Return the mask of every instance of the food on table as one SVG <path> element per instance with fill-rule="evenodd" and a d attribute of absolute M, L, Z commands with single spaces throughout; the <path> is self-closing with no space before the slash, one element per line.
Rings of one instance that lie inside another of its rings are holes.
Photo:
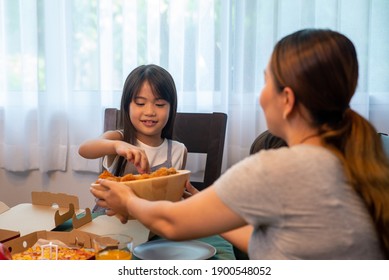
<path fill-rule="evenodd" d="M 132 258 L 132 253 L 128 251 L 124 250 L 116 249 L 112 249 L 114 250 L 105 250 L 100 252 L 96 254 L 96 260 L 131 260 Z"/>
<path fill-rule="evenodd" d="M 29 248 L 24 252 L 13 254 L 12 257 L 13 260 L 27 260 L 56 259 L 56 251 L 49 248 L 43 248 L 43 258 L 42 255 L 42 246 L 35 246 L 31 248 Z M 62 247 L 58 246 L 58 253 L 57 260 L 87 260 L 93 258 L 95 254 L 94 251 L 84 248 L 75 248 L 77 249 L 72 248 Z"/>
<path fill-rule="evenodd" d="M 110 181 L 124 182 L 136 180 L 148 179 L 153 178 L 166 176 L 178 173 L 176 169 L 172 167 L 170 168 L 163 167 L 149 174 L 145 173 L 146 174 L 135 174 L 137 175 L 131 174 L 127 174 L 121 177 L 115 176 L 113 174 L 106 170 L 101 173 L 98 178 L 103 179 L 112 180 Z"/>

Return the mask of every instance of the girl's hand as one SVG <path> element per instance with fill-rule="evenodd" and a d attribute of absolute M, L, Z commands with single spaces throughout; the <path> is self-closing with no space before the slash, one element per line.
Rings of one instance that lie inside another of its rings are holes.
<path fill-rule="evenodd" d="M 127 186 L 123 184 L 116 182 L 108 180 L 101 179 L 97 182 L 101 185 L 99 186 L 90 188 L 90 192 L 98 199 L 96 203 L 97 205 L 108 209 L 105 213 L 109 216 L 116 216 L 122 223 L 126 223 L 128 219 L 129 215 L 127 208 L 127 204 L 131 198 L 131 197 L 136 196 L 131 189 Z"/>
<path fill-rule="evenodd" d="M 186 180 L 185 190 L 183 196 L 185 199 L 190 197 L 198 193 L 199 191 L 191 184 L 189 180 L 187 182 Z"/>
<path fill-rule="evenodd" d="M 147 156 L 144 150 L 136 146 L 127 143 L 122 141 L 117 141 L 115 144 L 115 150 L 118 155 L 122 156 L 128 160 L 126 161 L 128 161 L 134 164 L 140 174 L 144 173 L 148 173 L 150 172 L 150 168 Z"/>

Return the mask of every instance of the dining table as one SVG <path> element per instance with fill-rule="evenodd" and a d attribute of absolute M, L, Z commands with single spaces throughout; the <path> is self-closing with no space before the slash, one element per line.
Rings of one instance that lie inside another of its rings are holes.
<path fill-rule="evenodd" d="M 208 237 L 200 238 L 193 241 L 197 241 L 202 242 L 211 246 L 216 249 L 216 253 L 212 256 L 207 259 L 212 260 L 235 260 L 234 248 L 231 243 L 230 243 L 219 235 L 213 235 Z M 72 218 L 62 224 L 54 228 L 53 231 L 69 231 L 73 230 Z M 157 235 L 152 235 L 147 242 L 153 242 L 157 240 L 163 240 L 165 239 Z M 100 216 L 106 214 L 98 213 L 91 213 L 92 220 Z M 132 256 L 134 260 L 140 260 L 136 256 Z M 76 216 L 81 216 L 84 214 L 79 214 Z M 115 219 L 115 217 L 111 217 L 109 218 Z"/>

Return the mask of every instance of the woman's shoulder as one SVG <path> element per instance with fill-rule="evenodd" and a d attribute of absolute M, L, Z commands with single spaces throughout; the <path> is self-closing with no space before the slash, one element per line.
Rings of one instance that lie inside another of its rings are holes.
<path fill-rule="evenodd" d="M 339 161 L 337 157 L 329 150 L 323 147 L 308 145 L 297 145 L 290 147 L 284 147 L 276 149 L 263 150 L 251 156 L 246 164 L 253 165 L 260 165 L 264 169 L 271 169 L 275 167 L 282 169 L 286 168 L 297 169 L 308 167 L 320 166 L 322 167 L 338 165 Z"/>
<path fill-rule="evenodd" d="M 260 157 L 284 158 L 282 157 L 300 158 L 298 157 L 308 158 L 312 157 L 313 159 L 319 155 L 325 157 L 334 157 L 334 155 L 326 148 L 318 146 L 310 145 L 296 145 L 291 147 L 283 147 L 275 149 L 262 150 L 257 154 L 262 156 Z"/>

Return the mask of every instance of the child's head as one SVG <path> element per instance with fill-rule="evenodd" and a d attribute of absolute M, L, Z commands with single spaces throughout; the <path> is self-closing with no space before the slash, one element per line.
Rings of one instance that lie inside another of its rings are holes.
<path fill-rule="evenodd" d="M 130 104 L 135 102 L 143 87 L 145 82 L 147 82 L 155 98 L 160 99 L 169 103 L 170 107 L 168 119 L 166 125 L 162 128 L 161 138 L 172 138 L 173 128 L 177 107 L 177 94 L 174 81 L 171 75 L 163 68 L 156 65 L 151 64 L 147 65 L 143 65 L 136 68 L 129 74 L 124 84 L 121 103 L 121 118 L 123 123 L 124 133 L 124 140 L 134 144 L 137 131 L 130 119 Z"/>

